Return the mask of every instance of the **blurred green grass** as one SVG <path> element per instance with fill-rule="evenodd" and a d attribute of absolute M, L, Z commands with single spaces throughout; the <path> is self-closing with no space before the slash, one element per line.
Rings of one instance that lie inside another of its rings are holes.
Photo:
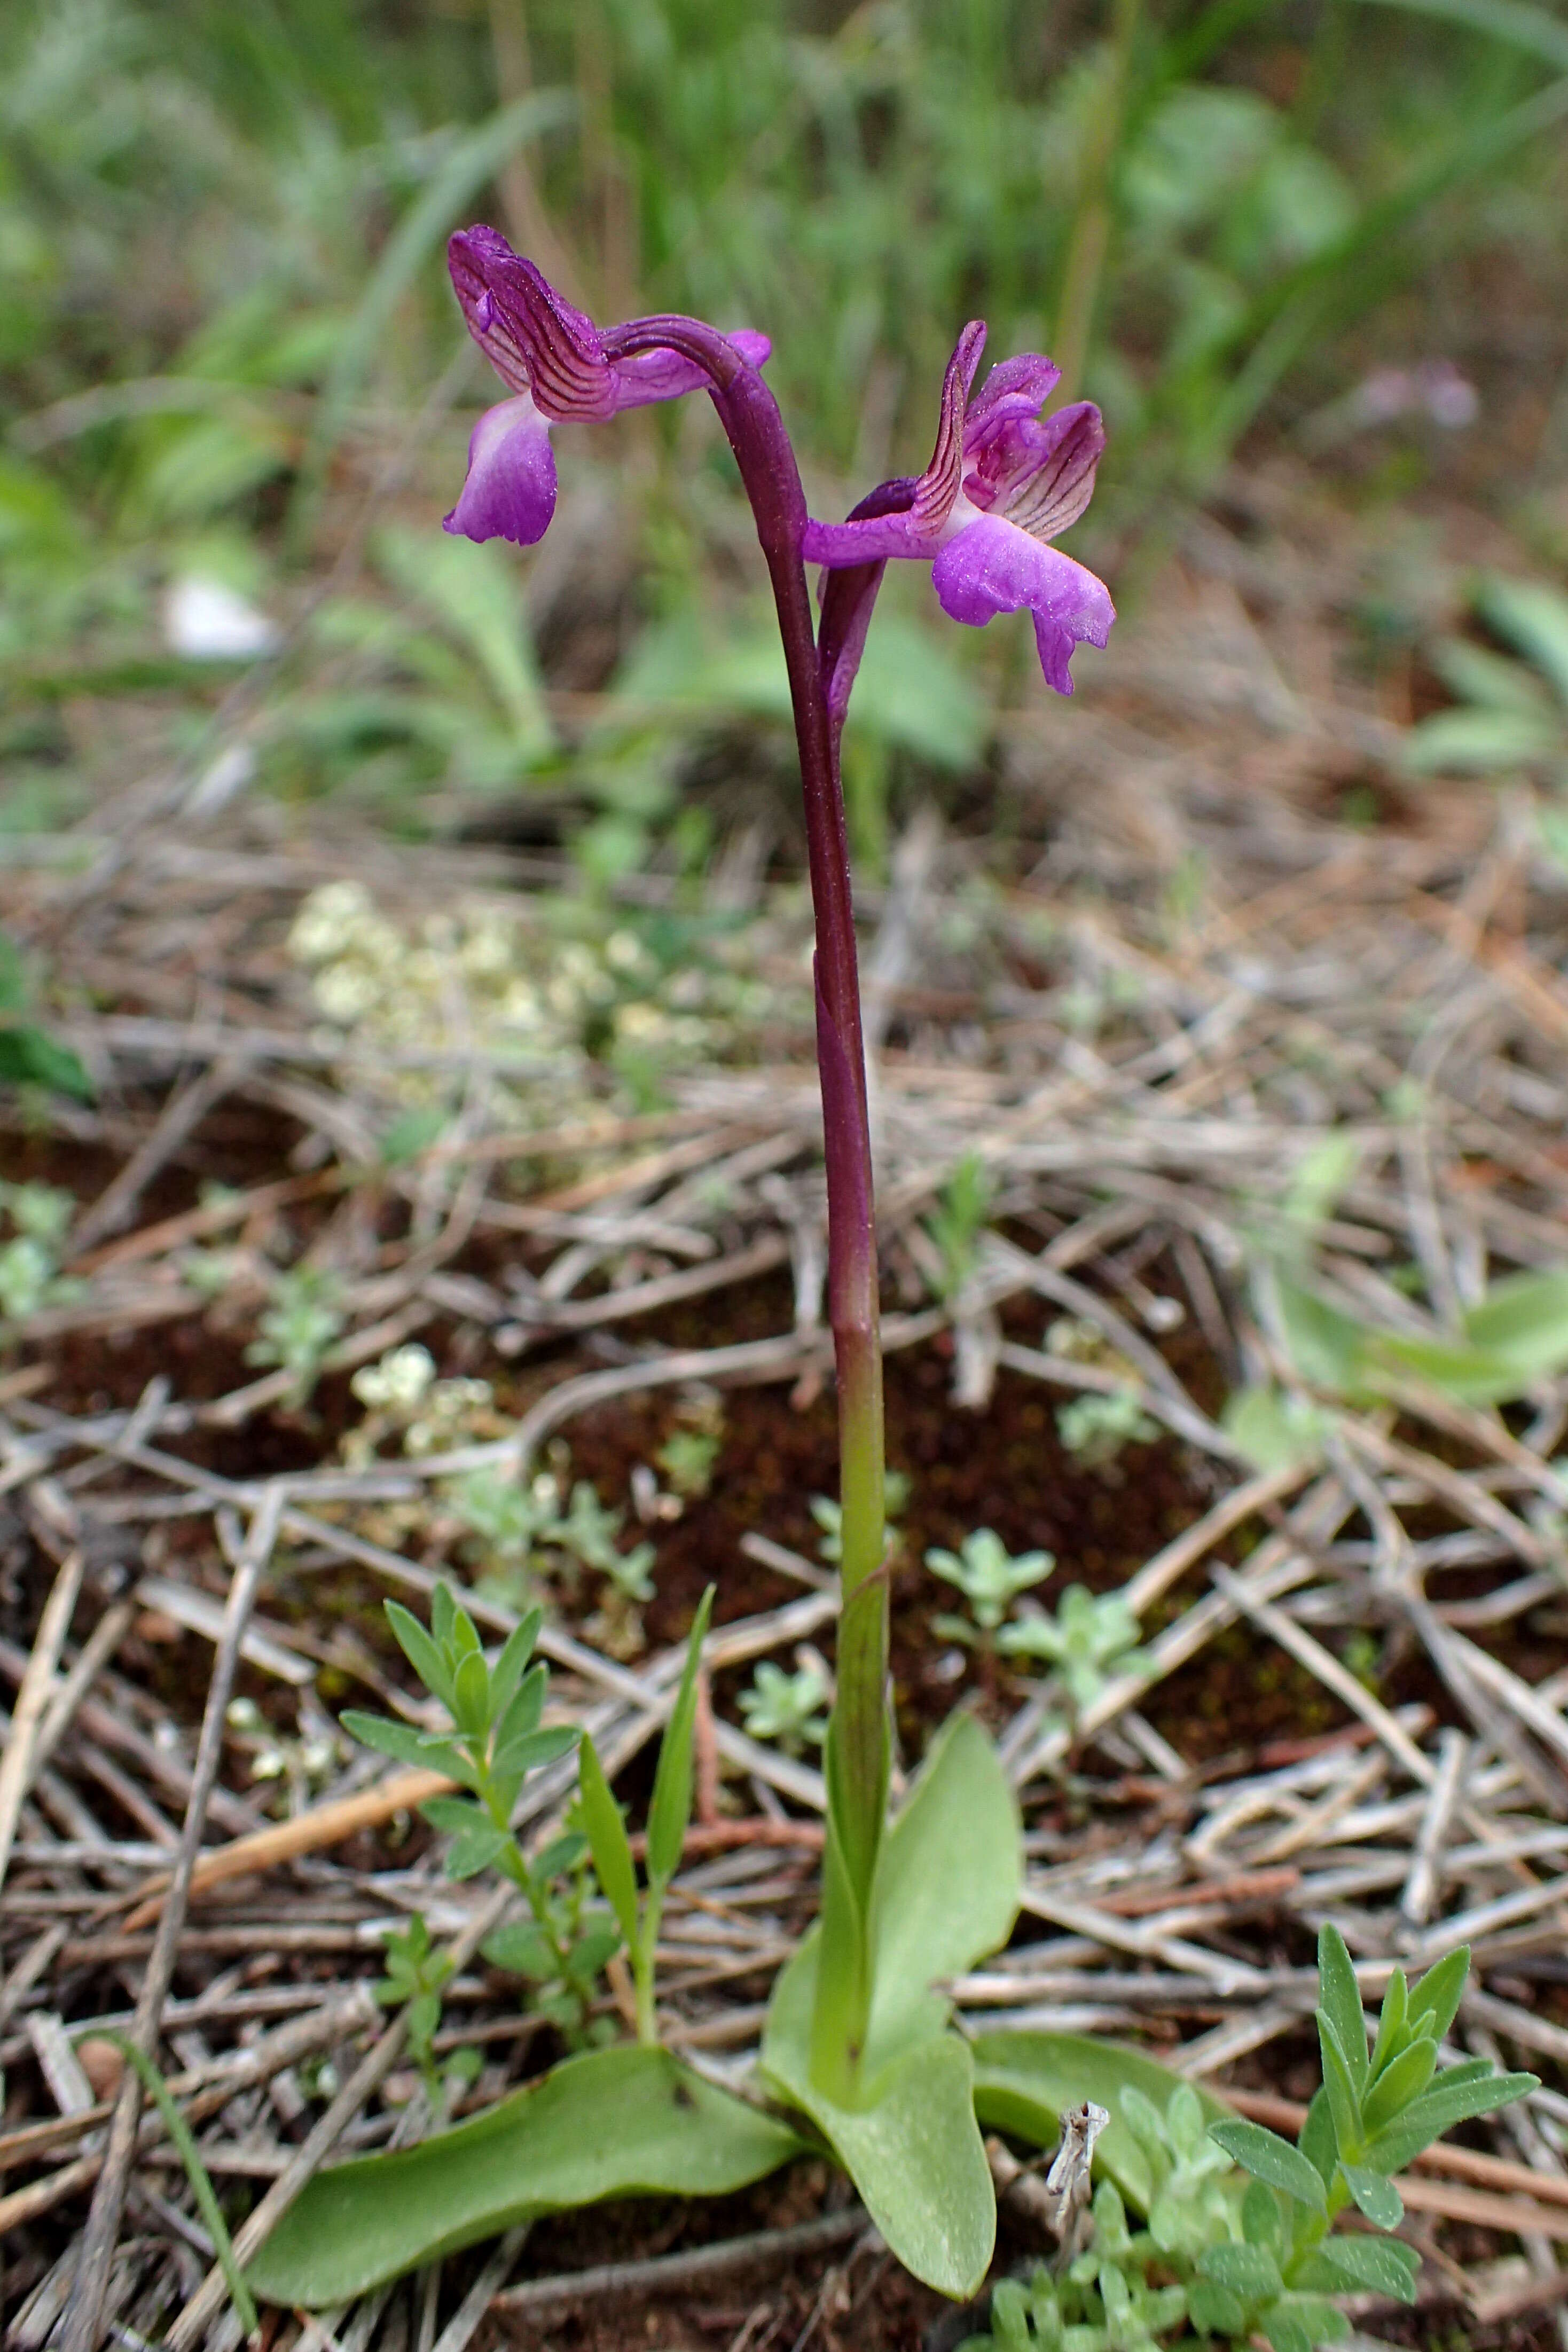
<path fill-rule="evenodd" d="M 593 528 L 531 560 L 422 541 L 456 489 L 483 368 L 464 359 L 441 257 L 451 226 L 490 216 L 601 317 L 672 306 L 773 334 L 771 373 L 822 508 L 925 456 L 942 362 L 964 317 L 989 317 L 992 354 L 1046 347 L 1107 411 L 1113 440 L 1085 548 L 1125 551 L 1212 486 L 1242 437 L 1341 393 L 1378 306 L 1506 243 L 1514 267 L 1562 284 L 1568 20 L 1524 0 L 866 0 L 855 8 L 786 0 L 11 0 L 0 20 L 0 725 L 7 824 L 66 822 L 101 783 L 76 759 L 60 709 L 80 693 L 148 698 L 174 750 L 201 765 L 214 700 L 237 667 L 183 655 L 158 617 L 170 584 L 195 576 L 295 625 L 245 730 L 246 758 L 276 791 L 349 793 L 412 824 L 529 779 L 611 814 L 632 845 L 672 811 L 680 760 L 715 712 L 767 725 L 777 689 L 737 592 L 744 542 L 721 444 L 695 404 L 637 418 L 568 465 Z M 931 643 L 911 605 L 889 640 L 886 691 L 864 697 L 856 772 L 862 850 L 877 855 L 889 763 L 913 761 L 938 775 L 974 759 L 1013 656 L 1003 635 Z M 611 690 L 586 727 L 552 718 L 544 688 Z"/>

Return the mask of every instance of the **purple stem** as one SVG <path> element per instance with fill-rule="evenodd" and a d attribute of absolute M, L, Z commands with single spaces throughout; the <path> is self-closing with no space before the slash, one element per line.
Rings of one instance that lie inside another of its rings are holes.
<path fill-rule="evenodd" d="M 839 1850 L 825 1871 L 824 1936 L 813 2062 L 842 2089 L 852 2081 L 869 2010 L 872 1963 L 871 1891 L 886 1810 L 889 1746 L 886 1693 L 888 1644 L 882 1384 L 870 1138 L 851 887 L 837 751 L 849 686 L 869 615 L 850 615 L 847 639 L 826 625 L 820 660 L 801 550 L 807 511 L 796 462 L 775 401 L 760 375 L 717 331 L 689 318 L 663 315 L 606 331 L 603 350 L 611 362 L 649 350 L 674 350 L 704 368 L 753 512 L 777 609 L 800 758 L 816 941 L 815 976 L 829 1221 L 829 1315 L 836 1353 L 841 1464 L 842 1608 L 838 1636 L 837 1692 L 828 1739 L 829 1831 Z"/>

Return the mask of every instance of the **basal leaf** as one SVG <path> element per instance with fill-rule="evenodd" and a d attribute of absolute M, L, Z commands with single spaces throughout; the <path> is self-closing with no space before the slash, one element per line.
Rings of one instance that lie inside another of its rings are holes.
<path fill-rule="evenodd" d="M 315 2175 L 256 2256 L 247 2274 L 255 2294 L 274 2304 L 316 2307 L 342 2303 L 388 2279 L 550 2210 L 637 2194 L 723 2195 L 742 2188 L 805 2149 L 789 2126 L 710 2085 L 663 2051 L 626 2047 L 574 2057 L 486 2113 L 405 2151 L 361 2158 Z"/>
<path fill-rule="evenodd" d="M 916 2276 L 950 2296 L 972 2294 L 989 2263 L 994 2233 L 994 2200 L 973 2108 L 972 2061 L 967 2045 L 945 2030 L 950 2005 L 932 1983 L 968 1968 L 1005 1940 L 1016 1914 L 1022 1872 L 1016 1804 L 991 1743 L 973 1718 L 960 1716 L 941 1734 L 882 1846 L 874 1906 L 879 1925 L 874 1997 L 858 2095 L 853 2106 L 828 2099 L 811 2078 L 811 2032 L 822 1939 L 815 1929 L 775 1984 L 763 2041 L 763 2072 L 780 2094 L 812 2117 L 844 2162 L 892 2251 Z"/>
<path fill-rule="evenodd" d="M 1125 2087 L 1136 2089 L 1162 2116 L 1183 2079 L 1142 2053 L 1091 2037 L 1069 2033 L 1000 2032 L 977 2036 L 973 2043 L 975 2108 L 983 2124 L 1049 2148 L 1058 2143 L 1061 2112 L 1089 2099 L 1105 2109 L 1110 2118 L 1096 2144 L 1095 2163 L 1138 2212 L 1146 2215 L 1153 2190 L 1148 2158 L 1126 2119 L 1121 2095 Z M 1223 2103 L 1200 2086 L 1194 2085 L 1210 2127 L 1231 2115 Z"/>

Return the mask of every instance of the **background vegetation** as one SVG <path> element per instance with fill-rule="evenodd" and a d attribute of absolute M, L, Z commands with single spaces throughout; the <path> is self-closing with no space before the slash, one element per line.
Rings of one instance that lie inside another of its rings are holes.
<path fill-rule="evenodd" d="M 1193 499 L 1212 492 L 1243 436 L 1305 442 L 1331 478 L 1358 383 L 1374 362 L 1452 362 L 1481 392 L 1467 466 L 1552 561 L 1563 553 L 1537 492 L 1568 431 L 1561 369 L 1568 22 L 1520 0 L 867 0 L 854 8 L 792 0 L 13 0 L 0 23 L 0 669 L 7 826 L 51 829 L 126 780 L 131 747 L 184 761 L 210 806 L 252 780 L 288 796 L 348 792 L 403 825 L 438 825 L 526 780 L 613 865 L 641 855 L 716 708 L 753 718 L 780 705 L 777 660 L 750 620 L 744 521 L 711 418 L 694 402 L 567 443 L 574 494 L 539 558 L 433 542 L 430 527 L 457 490 L 467 425 L 490 388 L 462 341 L 441 263 L 451 226 L 489 216 L 600 316 L 671 305 L 771 331 L 777 386 L 825 509 L 926 453 L 941 364 L 964 316 L 990 318 L 993 355 L 1043 344 L 1109 413 L 1112 447 L 1086 546 L 1135 600 Z M 988 707 L 1023 685 L 1024 632 L 927 638 L 922 583 L 900 581 L 863 687 L 852 778 L 863 852 L 875 857 L 889 769 L 960 772 L 982 755 Z M 1450 451 L 1415 431 L 1358 495 L 1408 494 Z M 260 656 L 239 728 L 210 729 L 218 691 Z M 700 865 L 711 828 L 688 807 L 669 855 Z M 111 739 L 69 719 L 83 696 L 111 698 Z"/>

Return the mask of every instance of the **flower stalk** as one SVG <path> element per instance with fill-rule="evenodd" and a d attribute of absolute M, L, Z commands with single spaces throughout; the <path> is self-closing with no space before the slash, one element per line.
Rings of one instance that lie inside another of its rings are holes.
<path fill-rule="evenodd" d="M 450 240 L 450 272 L 470 329 L 511 394 L 480 419 L 470 440 L 468 478 L 445 527 L 470 537 L 533 544 L 550 524 L 557 492 L 551 430 L 704 388 L 712 397 L 737 462 L 768 570 L 786 663 L 801 770 L 816 934 L 814 972 L 829 1220 L 828 1308 L 837 1364 L 842 1542 L 837 1692 L 825 1746 L 827 1804 L 821 1935 L 810 2042 L 810 2073 L 819 2090 L 844 2107 L 857 2104 L 876 1969 L 876 1885 L 889 1781 L 884 1421 L 871 1146 L 852 898 L 839 756 L 842 727 L 882 572 L 892 555 L 930 562 L 938 599 L 952 617 L 981 627 L 997 612 L 1029 610 L 1047 681 L 1067 693 L 1075 644 L 1104 644 L 1114 614 L 1102 583 L 1048 544 L 1087 505 L 1102 439 L 1098 412 L 1085 403 L 1044 423 L 1037 415 L 1059 372 L 1035 353 L 1005 362 L 971 401 L 985 328 L 966 327 L 946 373 L 937 445 L 924 476 L 881 484 L 841 526 L 812 521 L 783 417 L 761 373 L 767 339 L 667 314 L 599 330 L 492 230 L 477 226 Z M 814 630 L 805 562 L 826 566 L 820 630 Z"/>

